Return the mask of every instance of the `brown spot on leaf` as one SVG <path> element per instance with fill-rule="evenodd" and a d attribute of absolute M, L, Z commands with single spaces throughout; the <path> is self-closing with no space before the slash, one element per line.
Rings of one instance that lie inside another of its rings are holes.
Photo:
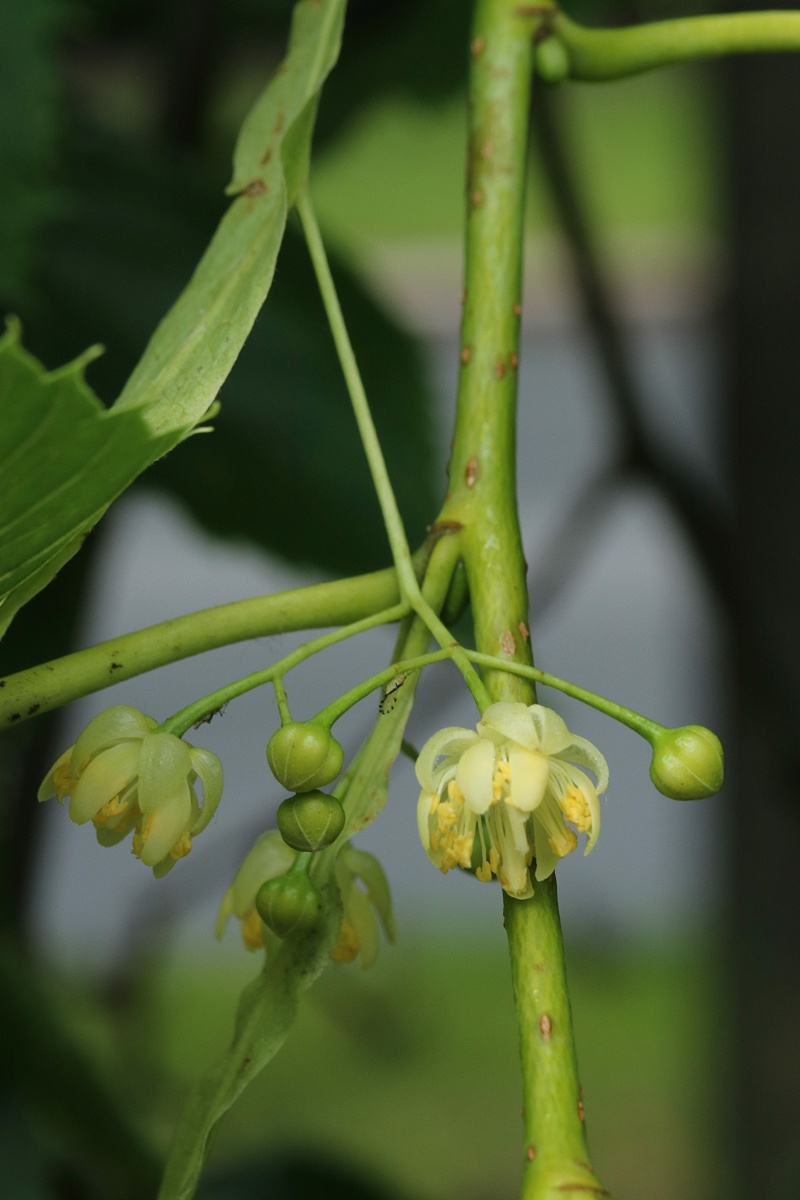
<path fill-rule="evenodd" d="M 11 723 L 21 719 L 21 714 L 18 712 L 11 714 L 9 719 Z"/>
<path fill-rule="evenodd" d="M 260 165 L 265 166 L 270 162 L 272 155 L 272 147 L 269 147 L 262 156 L 260 160 Z"/>
<path fill-rule="evenodd" d="M 27 714 L 29 716 L 33 715 L 41 709 L 41 704 L 37 703 L 29 707 Z"/>
<path fill-rule="evenodd" d="M 285 128 L 285 113 L 282 108 L 279 112 L 272 130 L 276 136 L 280 136 Z"/>
<path fill-rule="evenodd" d="M 266 193 L 268 189 L 266 184 L 261 179 L 255 179 L 248 184 L 243 190 L 244 195 L 252 197 Z"/>

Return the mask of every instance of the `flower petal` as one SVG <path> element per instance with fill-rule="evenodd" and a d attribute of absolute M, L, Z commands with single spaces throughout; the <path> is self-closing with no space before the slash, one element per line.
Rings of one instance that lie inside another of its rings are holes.
<path fill-rule="evenodd" d="M 390 890 L 386 875 L 381 864 L 374 856 L 363 850 L 348 846 L 342 853 L 342 857 L 346 857 L 346 866 L 352 875 L 360 879 L 366 885 L 368 898 L 378 912 L 388 940 L 394 943 L 396 936 L 396 930 L 392 908 Z"/>
<path fill-rule="evenodd" d="M 239 919 L 243 919 L 249 909 L 253 907 L 256 894 L 262 884 L 268 880 L 284 874 L 291 867 L 297 855 L 283 840 L 280 834 L 275 829 L 260 836 L 243 861 L 236 875 L 231 888 L 232 900 L 232 910 Z"/>
<path fill-rule="evenodd" d="M 430 833 L 429 818 L 431 814 L 433 804 L 439 800 L 438 793 L 423 788 L 420 793 L 417 805 L 417 821 L 419 837 L 425 851 L 430 857 Z"/>
<path fill-rule="evenodd" d="M 72 764 L 75 771 L 79 770 L 82 763 L 121 740 L 140 739 L 157 727 L 154 719 L 127 705 L 116 705 L 108 708 L 93 718 L 79 737 L 73 748 Z"/>
<path fill-rule="evenodd" d="M 537 750 L 526 749 L 519 745 L 513 744 L 508 747 L 507 755 L 511 773 L 510 786 L 510 793 L 507 803 L 522 812 L 529 813 L 538 807 L 545 795 L 550 772 L 549 759 Z"/>
<path fill-rule="evenodd" d="M 475 813 L 482 814 L 488 810 L 493 800 L 493 786 L 495 766 L 495 747 L 492 741 L 481 737 L 469 747 L 460 757 L 456 771 L 455 781 L 464 798 L 466 806 Z"/>
<path fill-rule="evenodd" d="M 139 805 L 143 813 L 148 813 L 168 804 L 178 795 L 182 794 L 181 784 L 186 784 L 192 769 L 192 763 L 189 746 L 174 734 L 158 732 L 149 734 L 142 740 L 139 764 Z"/>
<path fill-rule="evenodd" d="M 69 809 L 70 818 L 76 823 L 82 824 L 94 817 L 104 805 L 125 790 L 136 777 L 141 751 L 141 742 L 125 741 L 107 748 L 90 761 L 81 775 L 72 792 Z"/>
<path fill-rule="evenodd" d="M 569 744 L 562 750 L 557 752 L 557 757 L 591 770 L 597 779 L 596 789 L 598 794 L 602 794 L 606 790 L 609 779 L 609 769 L 605 758 L 599 750 L 588 740 L 578 736 L 570 734 Z"/>
<path fill-rule="evenodd" d="M 431 737 L 424 745 L 415 765 L 416 776 L 421 787 L 429 791 L 438 791 L 442 770 L 453 765 L 465 750 L 478 740 L 478 734 L 471 730 L 458 727 L 447 727 Z"/>
<path fill-rule="evenodd" d="M 194 836 L 207 827 L 215 812 L 222 794 L 223 786 L 223 773 L 221 761 L 215 754 L 203 748 L 189 747 L 192 769 L 203 784 L 203 803 L 199 817 L 194 823 L 190 832 Z"/>
<path fill-rule="evenodd" d="M 553 872 L 561 858 L 552 848 L 547 830 L 534 813 L 533 821 L 534 829 L 535 853 L 536 864 L 535 871 L 535 880 L 540 881 L 547 879 Z"/>
<path fill-rule="evenodd" d="M 549 756 L 560 753 L 573 741 L 573 737 L 563 719 L 552 709 L 537 704 L 530 707 L 529 711 L 537 732 L 538 748 L 545 754 Z"/>
<path fill-rule="evenodd" d="M 73 747 L 71 747 L 62 753 L 50 769 L 38 790 L 37 795 L 38 802 L 44 801 L 59 793 L 59 789 L 56 778 L 57 772 L 67 764 L 71 758 Z"/>
<path fill-rule="evenodd" d="M 187 830 L 191 817 L 191 800 L 189 782 L 184 777 L 171 795 L 145 816 L 140 859 L 145 865 L 153 867 L 166 857 Z"/>
<path fill-rule="evenodd" d="M 372 907 L 367 897 L 355 884 L 351 884 L 350 889 L 343 898 L 345 916 L 354 930 L 358 944 L 358 952 L 360 956 L 362 969 L 366 969 L 375 963 L 378 955 L 379 945 L 378 927 Z"/>
<path fill-rule="evenodd" d="M 479 733 L 499 745 L 507 741 L 514 742 L 529 749 L 539 749 L 539 737 L 528 707 L 520 702 L 498 702 L 489 706 L 482 715 L 477 727 Z"/>

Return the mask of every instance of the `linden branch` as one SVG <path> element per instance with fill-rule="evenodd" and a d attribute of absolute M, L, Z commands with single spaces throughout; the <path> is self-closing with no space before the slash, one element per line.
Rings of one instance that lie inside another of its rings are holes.
<path fill-rule="evenodd" d="M 472 45 L 468 171 L 465 293 L 461 335 L 461 366 L 449 493 L 440 519 L 458 521 L 473 610 L 478 651 L 529 666 L 532 662 L 527 620 L 526 571 L 520 536 L 515 481 L 517 372 L 519 360 L 524 194 L 534 37 L 544 20 L 541 6 L 522 6 L 515 0 L 478 0 Z M 570 1195 L 606 1194 L 589 1166 L 554 879 L 536 885 L 534 897 L 525 901 L 503 896 L 519 1030 L 524 1092 L 523 1200 L 568 1200 Z M 486 670 L 485 680 L 492 699 L 531 702 L 535 697 L 533 682 L 504 671 Z"/>

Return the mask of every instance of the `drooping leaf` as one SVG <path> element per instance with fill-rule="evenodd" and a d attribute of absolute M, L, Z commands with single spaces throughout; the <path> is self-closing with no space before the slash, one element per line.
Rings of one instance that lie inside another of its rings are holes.
<path fill-rule="evenodd" d="M 60 566 L 79 548 L 81 536 L 97 521 L 108 504 L 150 463 L 184 438 L 207 412 L 235 360 L 269 289 L 288 211 L 287 174 L 292 188 L 298 187 L 307 166 L 310 120 L 318 93 L 337 56 L 346 0 L 304 0 L 296 6 L 287 58 L 247 120 L 236 151 L 233 190 L 238 192 L 185 290 L 153 334 L 143 356 L 112 409 L 106 413 L 81 378 L 80 362 L 49 376 L 19 348 L 15 335 L 6 339 L 0 379 L 0 423 L 3 429 L 2 456 L 13 475 L 6 483 L 0 527 L 4 542 L 0 568 L 0 633 L 21 605 L 53 578 Z M 79 437 L 66 426 L 71 419 L 79 420 Z M 54 408 L 45 421 L 42 402 L 48 400 Z M 30 486 L 45 488 L 31 504 Z M 297 124 L 303 136 L 291 136 Z"/>
<path fill-rule="evenodd" d="M 385 566 L 388 550 L 377 503 L 305 245 L 291 222 L 285 234 L 270 295 L 220 395 L 222 410 L 212 437 L 195 437 L 149 471 L 145 480 L 175 495 L 213 533 L 250 540 L 293 561 L 311 563 L 341 574 Z M 108 352 L 90 368 L 100 394 L 114 394 L 132 365 L 148 329 L 194 261 L 213 226 L 217 200 L 212 186 L 161 156 L 146 156 L 95 136 L 81 140 L 70 181 L 70 216 L 52 230 L 42 257 L 38 306 L 26 320 L 26 337 L 40 354 L 66 358 L 93 336 L 101 338 Z M 430 399 L 420 349 L 368 292 L 354 272 L 334 252 L 331 264 L 410 541 L 420 542 L 435 506 Z"/>

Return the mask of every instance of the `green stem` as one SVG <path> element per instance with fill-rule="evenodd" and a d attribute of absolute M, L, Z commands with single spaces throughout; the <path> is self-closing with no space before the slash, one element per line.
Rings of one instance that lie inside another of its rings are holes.
<path fill-rule="evenodd" d="M 350 340 L 309 194 L 306 189 L 298 197 L 297 208 L 321 294 L 380 506 L 402 592 L 442 647 L 451 645 L 454 649 L 454 659 L 476 699 L 483 691 L 481 682 L 450 632 L 422 595 L 414 568 L 403 524 L 370 410 L 369 404 Z"/>
<path fill-rule="evenodd" d="M 291 713 L 288 704 L 288 699 L 285 687 L 281 676 L 275 676 L 272 681 L 282 726 L 292 723 Z"/>
<path fill-rule="evenodd" d="M 523 902 L 503 894 L 505 924 L 509 942 L 515 1002 L 519 1025 L 523 1081 L 523 1115 L 525 1134 L 523 1200 L 573 1200 L 610 1195 L 602 1187 L 589 1164 L 582 1093 L 578 1075 L 562 937 L 558 909 L 555 875 L 537 884 L 534 898 Z"/>
<path fill-rule="evenodd" d="M 346 626 L 332 631 L 302 645 L 270 666 L 215 690 L 172 715 L 160 725 L 161 731 L 181 736 L 192 726 L 203 720 L 235 698 L 270 682 L 276 684 L 290 669 L 328 647 L 379 625 L 388 624 L 402 618 L 408 611 L 408 604 L 402 603 Z"/>
<path fill-rule="evenodd" d="M 248 599 L 192 613 L 115 638 L 0 679 L 0 729 L 159 667 L 219 647 L 259 637 L 352 622 L 398 603 L 399 593 L 396 572 L 391 568 L 379 572 Z"/>
<path fill-rule="evenodd" d="M 504 660 L 503 669 L 485 672 L 485 681 L 493 699 L 529 702 L 536 696 L 532 680 L 506 670 L 512 662 L 531 667 L 526 576 L 516 504 L 516 405 L 521 306 L 521 263 L 530 88 L 536 28 L 546 19 L 540 7 L 520 5 L 517 0 L 478 0 L 472 45 L 465 301 L 461 334 L 461 367 L 449 494 L 441 518 L 458 520 L 473 610 L 477 652 Z M 586 1161 L 586 1141 L 579 1099 L 574 1047 L 554 879 L 538 884 L 529 901 L 503 897 L 518 1018 L 526 1113 L 523 1200 L 564 1200 L 576 1186 L 575 1197 L 604 1193 L 589 1169 L 576 1167 L 575 1160 Z"/>
<path fill-rule="evenodd" d="M 665 733 L 665 727 L 654 721 L 607 698 L 594 693 L 578 685 L 562 679 L 535 667 L 517 663 L 509 662 L 475 651 L 466 650 L 466 653 L 470 660 L 484 666 L 493 667 L 553 688 L 582 702 L 600 711 L 630 728 L 651 743 L 661 734 Z"/>
<path fill-rule="evenodd" d="M 448 647 L 443 649 L 396 662 L 370 677 L 339 697 L 316 715 L 315 721 L 330 727 L 352 707 L 375 690 L 388 684 L 398 676 L 408 675 L 426 666 L 446 660 L 454 660 L 454 650 Z M 483 698 L 489 700 L 484 690 Z"/>
<path fill-rule="evenodd" d="M 299 195 L 296 204 L 331 330 L 380 506 L 401 588 L 410 599 L 419 594 L 419 587 L 402 521 L 370 410 L 368 401 L 344 319 L 322 239 L 308 192 L 304 190 Z"/>
<path fill-rule="evenodd" d="M 718 56 L 751 52 L 780 52 L 800 49 L 800 12 L 774 11 L 692 17 L 643 24 L 624 28 L 606 29 L 586 28 L 572 21 L 562 12 L 554 9 L 554 15 L 548 26 L 566 48 L 569 60 L 569 74 L 574 79 L 586 81 L 603 81 L 635 74 L 649 69 Z"/>
<path fill-rule="evenodd" d="M 516 505 L 516 403 L 520 332 L 521 268 L 528 117 L 533 47 L 530 19 L 518 14 L 523 7 L 508 0 L 479 0 L 474 31 L 470 86 L 471 108 L 468 159 L 465 292 L 461 334 L 461 360 L 454 442 L 449 474 L 449 493 L 440 519 L 462 523 L 462 541 L 478 649 L 486 653 L 530 665 L 524 561 Z M 503 672 L 489 672 L 484 679 L 494 699 L 531 701 L 532 689 L 524 680 Z"/>

